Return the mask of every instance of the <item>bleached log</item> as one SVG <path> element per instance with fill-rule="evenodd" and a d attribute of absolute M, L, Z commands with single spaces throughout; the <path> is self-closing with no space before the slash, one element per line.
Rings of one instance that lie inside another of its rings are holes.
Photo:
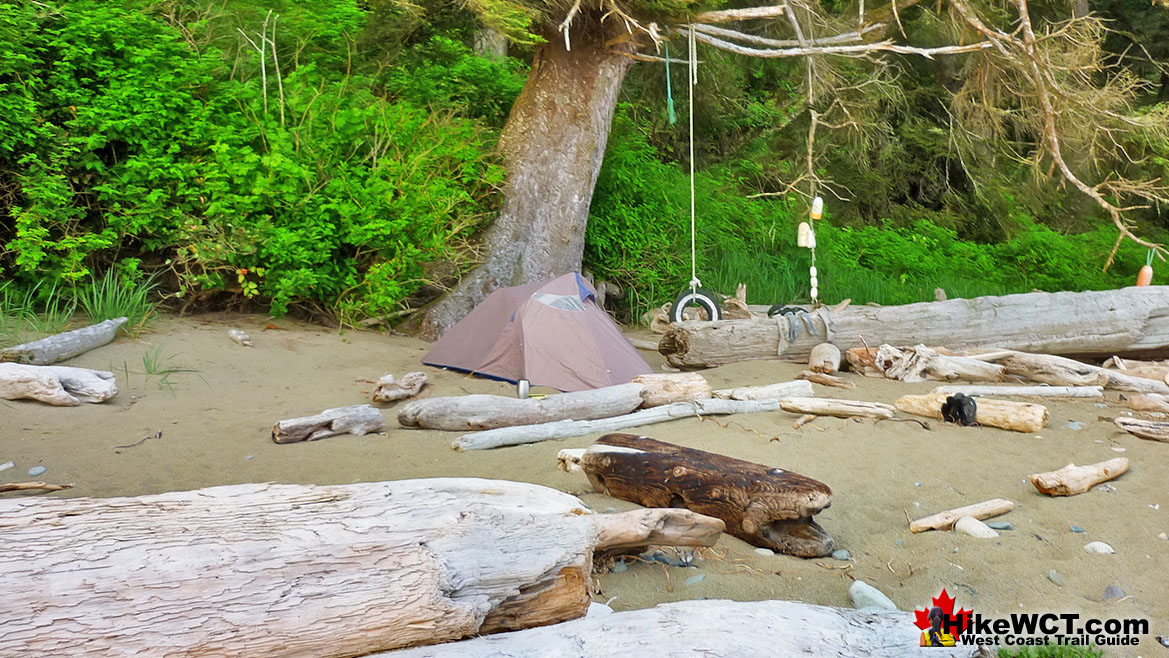
<path fill-rule="evenodd" d="M 590 390 L 552 395 L 542 399 L 529 398 L 523 399 L 483 394 L 432 398 L 412 401 L 403 406 L 398 415 L 400 425 L 454 431 L 480 430 L 542 423 L 567 419 L 584 420 L 604 418 L 626 414 L 641 406 L 644 387 L 639 384 L 630 383 Z"/>
<path fill-rule="evenodd" d="M 31 399 L 57 406 L 78 406 L 81 402 L 98 403 L 103 402 L 117 395 L 116 381 L 113 372 L 63 366 L 40 366 L 11 363 L 0 363 L 0 399 L 14 400 L 19 399 Z"/>
<path fill-rule="evenodd" d="M 1103 396 L 1103 386 L 1028 386 L 1006 385 L 945 385 L 934 388 L 931 393 L 941 393 L 949 395 L 960 392 L 972 396 L 1025 397 L 1097 398 Z"/>
<path fill-rule="evenodd" d="M 1148 412 L 1169 412 L 1169 396 L 1157 394 L 1137 394 L 1128 396 L 1127 401 L 1129 408 L 1135 411 Z"/>
<path fill-rule="evenodd" d="M 809 369 L 813 372 L 827 374 L 831 375 L 839 371 L 842 360 L 841 350 L 831 343 L 822 343 L 812 348 L 808 360 Z"/>
<path fill-rule="evenodd" d="M 609 432 L 682 418 L 710 415 L 719 415 L 773 411 L 779 409 L 779 400 L 726 400 L 714 398 L 689 402 L 681 402 L 642 410 L 622 416 L 585 421 L 567 420 L 535 425 L 501 428 L 466 434 L 451 443 L 454 450 L 482 450 L 578 436 L 587 434 Z"/>
<path fill-rule="evenodd" d="M 1043 428 L 1050 417 L 1045 406 L 1037 404 L 987 398 L 977 398 L 976 424 L 1025 433 L 1035 432 Z M 949 394 L 943 393 L 932 393 L 924 395 L 908 395 L 900 398 L 893 404 L 897 409 L 903 412 L 921 416 L 942 419 L 941 408 Z"/>
<path fill-rule="evenodd" d="M 1169 422 L 1159 421 L 1152 421 L 1134 418 L 1117 417 L 1114 422 L 1117 426 L 1139 438 L 1169 443 Z"/>
<path fill-rule="evenodd" d="M 791 315 L 755 320 L 678 323 L 668 328 L 659 347 L 673 367 L 696 367 L 720 365 L 737 361 L 767 359 L 805 360 L 814 346 L 828 340 L 843 350 L 864 346 L 861 337 L 870 345 L 897 344 L 943 345 L 955 351 L 1002 348 L 1039 353 L 1106 357 L 1169 350 L 1169 286 L 1149 286 L 1100 291 L 1046 293 L 1042 292 L 878 307 L 854 306 L 835 312 L 817 311 L 807 316 L 813 326 L 808 331 L 803 318 Z"/>
<path fill-rule="evenodd" d="M 360 436 L 370 433 L 379 432 L 385 428 L 385 421 L 380 411 L 368 404 L 329 409 L 313 416 L 277 421 L 272 430 L 272 438 L 275 443 L 281 444 L 305 441 L 312 441 L 347 433 Z"/>
<path fill-rule="evenodd" d="M 31 481 L 29 482 L 17 482 L 0 484 L 0 492 L 36 490 L 56 491 L 69 489 L 75 486 L 74 484 L 50 484 L 39 481 Z"/>
<path fill-rule="evenodd" d="M 845 389 L 854 389 L 856 385 L 852 382 L 840 377 L 823 373 L 804 370 L 796 378 L 827 386 L 835 387 Z"/>
<path fill-rule="evenodd" d="M 1128 470 L 1130 460 L 1121 457 L 1085 466 L 1077 466 L 1070 464 L 1056 471 L 1033 474 L 1029 477 L 1033 485 L 1041 493 L 1052 496 L 1068 496 L 1080 494 L 1088 491 L 1097 484 L 1116 478 Z"/>
<path fill-rule="evenodd" d="M 77 330 L 61 333 L 28 343 L 6 348 L 0 350 L 0 362 L 17 362 L 32 365 L 49 365 L 63 361 L 114 341 L 119 328 L 127 322 L 128 318 L 122 317 L 116 319 L 108 320 Z"/>
<path fill-rule="evenodd" d="M 724 520 L 687 509 L 656 508 L 633 510 L 628 512 L 598 515 L 593 517 L 597 530 L 594 550 L 624 551 L 629 549 L 653 545 L 662 546 L 680 546 L 707 547 L 715 545 L 726 528 Z"/>
<path fill-rule="evenodd" d="M 1005 370 L 1003 366 L 980 360 L 957 356 L 943 355 L 932 349 L 920 344 L 913 347 L 897 348 L 884 344 L 878 348 L 875 360 L 876 367 L 882 370 L 886 378 L 908 382 L 917 382 L 929 379 L 948 381 L 961 379 L 971 381 L 1001 381 Z"/>
<path fill-rule="evenodd" d="M 809 381 L 803 380 L 796 380 L 761 386 L 742 387 L 731 389 L 722 389 L 714 391 L 715 398 L 737 400 L 772 400 L 787 397 L 810 397 L 814 395 L 813 387 Z"/>
<path fill-rule="evenodd" d="M 969 516 L 979 520 L 1004 514 L 1012 510 L 1014 506 L 1014 502 L 1003 499 L 993 499 L 990 500 L 935 514 L 911 522 L 910 527 L 911 532 L 918 533 L 930 530 L 943 529 L 950 529 L 960 518 Z"/>
<path fill-rule="evenodd" d="M 1102 368 L 1067 358 L 1049 354 L 1032 354 L 1014 351 L 996 353 L 992 358 L 995 362 L 1005 367 L 1007 374 L 1019 375 L 1031 380 L 1052 385 L 1080 386 L 1085 385 L 1102 385 L 1105 389 L 1144 393 L 1169 394 L 1169 386 L 1165 382 L 1129 375 L 1121 371 Z"/>
<path fill-rule="evenodd" d="M 672 403 L 712 398 L 712 388 L 708 381 L 699 373 L 691 372 L 682 373 L 652 374 L 643 374 L 634 376 L 630 383 L 641 384 L 644 388 L 641 394 L 643 402 L 641 406 L 645 408 L 660 406 Z"/>
<path fill-rule="evenodd" d="M 894 417 L 895 407 L 882 403 L 824 398 L 790 397 L 780 399 L 780 408 L 788 413 L 809 414 L 819 416 L 830 416 L 842 418 L 857 417 L 890 418 Z"/>
<path fill-rule="evenodd" d="M 849 366 L 849 370 L 866 377 L 872 377 L 885 378 L 884 370 L 878 367 L 876 360 L 877 348 L 861 347 L 855 347 L 844 351 L 845 359 Z"/>
<path fill-rule="evenodd" d="M 1104 363 L 1103 367 L 1107 370 L 1117 370 L 1131 376 L 1149 378 L 1164 382 L 1169 375 L 1169 364 L 1161 362 L 1148 362 L 1124 359 L 1114 355 Z"/>
<path fill-rule="evenodd" d="M 924 652 L 917 648 L 921 632 L 913 623 L 913 615 L 865 611 L 778 600 L 746 602 L 722 600 L 689 600 L 594 617 L 587 617 L 560 624 L 434 646 L 414 648 L 370 658 L 477 658 L 506 656 L 552 658 L 641 658 L 651 655 L 672 658 L 758 658 L 774 656 L 800 656 L 806 658 L 900 658 L 928 653 L 931 658 L 973 658 L 982 654 L 977 646 L 936 647 Z"/>
<path fill-rule="evenodd" d="M 657 522 L 638 511 L 631 515 L 593 515 L 578 498 L 539 485 L 472 478 L 440 478 L 328 486 L 246 484 L 128 498 L 0 499 L 5 541 L 0 542 L 0 573 L 4 573 L 5 593 L 0 602 L 5 656 L 352 656 L 558 622 L 582 616 L 588 608 L 592 554 L 602 536 L 620 547 L 635 538 L 628 529 L 644 528 L 646 541 L 659 541 L 690 525 L 698 529 L 699 546 L 712 540 L 711 523 L 685 510 L 671 510 Z"/>
<path fill-rule="evenodd" d="M 427 383 L 428 377 L 425 372 L 410 372 L 397 379 L 392 374 L 388 374 L 379 379 L 376 389 L 372 392 L 372 402 L 391 402 L 416 396 Z"/>

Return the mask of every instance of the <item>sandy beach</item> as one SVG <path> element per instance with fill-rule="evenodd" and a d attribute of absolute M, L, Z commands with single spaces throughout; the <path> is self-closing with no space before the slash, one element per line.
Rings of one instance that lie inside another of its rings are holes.
<path fill-rule="evenodd" d="M 817 520 L 853 558 L 848 561 L 757 554 L 752 546 L 724 534 L 717 548 L 700 550 L 694 569 L 633 562 L 625 571 L 598 574 L 596 600 L 619 610 L 643 608 L 660 602 L 702 598 L 749 600 L 777 598 L 848 607 L 848 586 L 858 578 L 884 591 L 903 611 L 923 607 L 944 587 L 965 607 L 986 615 L 1025 612 L 1076 612 L 1097 617 L 1147 617 L 1154 635 L 1169 635 L 1169 542 L 1157 536 L 1169 530 L 1169 444 L 1142 440 L 1118 430 L 1110 419 L 1127 411 L 1113 391 L 1104 400 L 1046 401 L 1052 420 L 1035 435 L 931 422 L 931 432 L 913 423 L 823 419 L 794 430 L 794 415 L 780 412 L 677 421 L 641 428 L 646 436 L 799 472 L 831 485 L 834 503 Z M 77 485 L 66 492 L 7 494 L 3 496 L 128 496 L 246 482 L 344 483 L 444 476 L 473 476 L 533 482 L 577 494 L 596 512 L 631 509 L 634 505 L 590 491 L 586 479 L 556 470 L 556 452 L 565 447 L 587 447 L 597 435 L 487 451 L 455 452 L 449 445 L 458 434 L 399 428 L 394 405 L 381 405 L 390 429 L 385 434 L 336 437 L 310 443 L 276 445 L 269 436 L 274 421 L 367 401 L 375 379 L 421 369 L 431 377 L 423 396 L 487 393 L 514 395 L 512 386 L 421 365 L 428 343 L 373 332 L 337 331 L 292 320 L 249 315 L 163 317 L 138 339 L 124 338 L 64 364 L 114 371 L 120 394 L 108 403 L 63 409 L 29 401 L 0 401 L 0 463 L 14 461 L 15 467 L 0 473 L 0 482 L 40 480 Z M 994 520 L 1014 524 L 996 539 L 979 539 L 946 531 L 911 534 L 906 520 L 992 498 L 1010 498 L 1016 509 Z M 1128 457 L 1132 466 L 1111 487 L 1064 499 L 1041 496 L 1028 481 L 1029 474 L 1119 457 Z M 702 371 L 715 388 L 765 384 L 792 379 L 802 367 L 776 361 L 755 361 Z M 851 391 L 816 386 L 817 395 L 892 403 L 899 395 L 928 392 L 936 383 L 910 384 L 845 375 L 858 385 Z M 1082 547 L 1093 540 L 1113 545 L 1115 555 L 1090 555 Z M 255 346 L 242 348 L 227 336 L 233 326 L 249 333 Z M 1124 599 L 1106 603 L 1101 597 L 1109 584 L 1124 589 Z M 1130 655 L 1169 655 L 1152 640 Z M 642 352 L 656 369 L 665 362 L 659 354 Z M 46 466 L 44 475 L 29 478 L 28 469 Z M 1063 586 L 1048 577 L 1054 569 Z"/>

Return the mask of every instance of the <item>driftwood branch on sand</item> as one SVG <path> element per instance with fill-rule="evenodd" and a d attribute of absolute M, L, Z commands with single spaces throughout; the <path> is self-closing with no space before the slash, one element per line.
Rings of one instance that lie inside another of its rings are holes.
<path fill-rule="evenodd" d="M 499 428 L 462 435 L 452 443 L 452 448 L 460 451 L 489 449 L 585 435 L 593 433 L 609 432 L 682 418 L 711 415 L 720 415 L 774 411 L 780 408 L 780 400 L 742 400 L 704 399 L 691 402 L 679 402 L 637 411 L 626 415 L 592 420 L 564 420 L 541 424 Z"/>
<path fill-rule="evenodd" d="M 917 648 L 921 631 L 914 624 L 912 615 L 865 611 L 778 600 L 743 602 L 724 600 L 691 600 L 575 620 L 557 625 L 483 637 L 459 642 L 411 649 L 369 658 L 474 658 L 510 656 L 538 656 L 542 658 L 640 658 L 647 656 L 726 658 L 777 656 L 800 656 L 806 658 L 900 658 L 928 653 L 930 658 L 973 658 L 982 654 L 977 646 L 934 647 L 923 653 Z"/>
<path fill-rule="evenodd" d="M 367 404 L 329 409 L 312 416 L 277 421 L 272 430 L 272 438 L 275 443 L 281 444 L 305 441 L 312 441 L 344 434 L 352 434 L 358 436 L 381 431 L 386 427 L 381 411 Z"/>
<path fill-rule="evenodd" d="M 583 616 L 590 603 L 589 585 L 593 551 L 667 539 L 686 545 L 712 545 L 722 523 L 684 510 L 639 510 L 631 514 L 594 515 L 574 496 L 532 484 L 469 478 L 439 478 L 329 486 L 246 484 L 128 498 L 0 499 L 5 538 L 0 544 L 0 572 L 5 574 L 5 595 L 0 598 L 5 654 L 38 656 L 141 655 L 304 656 L 347 657 L 553 623 Z"/>
<path fill-rule="evenodd" d="M 38 490 L 55 491 L 66 490 L 74 487 L 74 484 L 50 484 L 39 481 L 31 481 L 29 482 L 17 482 L 0 484 L 0 492 Z"/>
<path fill-rule="evenodd" d="M 427 383 L 428 377 L 425 372 L 408 372 L 400 378 L 395 378 L 393 374 L 388 374 L 379 379 L 376 387 L 371 396 L 373 402 L 392 402 L 416 396 Z"/>
<path fill-rule="evenodd" d="M 715 397 L 723 399 L 740 400 L 772 400 L 790 397 L 812 397 L 815 393 L 809 380 L 796 380 L 776 383 L 768 385 L 743 387 L 715 390 L 713 393 Z"/>
<path fill-rule="evenodd" d="M 1052 496 L 1070 496 L 1087 492 L 1095 485 L 1118 477 L 1129 469 L 1129 460 L 1121 457 L 1085 466 L 1068 465 L 1055 471 L 1033 474 L 1029 477 L 1033 485 L 1041 493 Z"/>
<path fill-rule="evenodd" d="M 483 394 L 431 398 L 411 401 L 403 406 L 397 416 L 402 426 L 458 431 L 486 430 L 496 428 L 543 423 L 568 419 L 589 420 L 628 414 L 642 405 L 645 387 L 640 384 L 630 383 L 590 390 L 552 395 L 542 399 L 529 398 L 525 399 Z"/>
<path fill-rule="evenodd" d="M 1113 421 L 1118 427 L 1142 439 L 1164 442 L 1169 442 L 1169 422 L 1144 420 L 1135 418 L 1118 417 Z"/>
<path fill-rule="evenodd" d="M 103 402 L 117 395 L 116 380 L 112 372 L 62 366 L 40 366 L 11 363 L 0 363 L 0 399 L 14 400 L 19 399 L 31 399 L 57 406 L 77 406 L 83 402 L 96 403 Z"/>
<path fill-rule="evenodd" d="M 1014 506 L 1014 502 L 1004 499 L 994 499 L 939 513 L 913 521 L 909 524 L 911 532 L 918 533 L 931 530 L 950 529 L 960 519 L 964 517 L 971 517 L 977 519 L 983 519 L 1004 514 L 1012 510 Z"/>
<path fill-rule="evenodd" d="M 827 341 L 844 350 L 868 345 L 893 344 L 943 345 L 954 351 L 1003 348 L 1038 353 L 1105 357 L 1169 351 L 1169 286 L 1150 286 L 1101 291 L 1045 293 L 1041 292 L 881 307 L 851 306 L 835 312 L 822 308 L 809 313 L 763 319 L 678 323 L 670 326 L 660 341 L 659 350 L 673 367 L 697 367 L 721 365 L 738 361 L 764 359 L 807 360 L 813 347 Z"/>
<path fill-rule="evenodd" d="M 0 350 L 0 362 L 15 362 L 33 365 L 49 365 L 63 361 L 107 344 L 113 341 L 119 328 L 127 322 L 128 318 L 122 317 L 117 319 L 107 320 L 84 328 L 58 334 L 35 341 Z"/>
<path fill-rule="evenodd" d="M 579 465 L 597 491 L 648 507 L 681 507 L 721 519 L 726 523 L 726 532 L 754 545 L 801 557 L 819 557 L 832 553 L 834 540 L 811 518 L 831 504 L 831 489 L 823 483 L 793 472 L 629 434 L 608 434 L 601 437 L 579 457 Z"/>
<path fill-rule="evenodd" d="M 1103 396 L 1103 386 L 1050 386 L 990 385 L 945 385 L 936 387 L 930 392 L 946 394 L 964 393 L 970 396 L 1025 397 L 1090 398 L 1098 398 Z"/>
<path fill-rule="evenodd" d="M 1037 404 L 986 398 L 977 398 L 976 424 L 1020 432 L 1035 432 L 1043 428 L 1050 418 L 1045 406 Z M 949 395 L 945 393 L 934 393 L 923 395 L 907 395 L 896 400 L 894 406 L 900 411 L 920 416 L 943 419 L 942 407 Z"/>
<path fill-rule="evenodd" d="M 822 385 L 846 389 L 854 389 L 856 384 L 841 377 L 813 371 L 805 370 L 798 375 L 797 379 L 804 380 Z"/>
<path fill-rule="evenodd" d="M 830 416 L 842 418 L 861 417 L 881 418 L 885 419 L 892 418 L 896 409 L 892 406 L 883 403 L 825 398 L 797 398 L 793 397 L 780 399 L 780 408 L 785 412 L 819 416 Z"/>

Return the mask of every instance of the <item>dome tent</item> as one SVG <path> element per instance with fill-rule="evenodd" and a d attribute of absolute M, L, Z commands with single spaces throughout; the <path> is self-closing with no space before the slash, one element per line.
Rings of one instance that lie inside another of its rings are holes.
<path fill-rule="evenodd" d="M 629 382 L 633 376 L 653 371 L 622 334 L 618 326 L 597 303 L 595 289 L 576 272 L 549 280 L 496 290 L 442 337 L 421 361 L 427 365 L 448 368 L 515 383 L 524 378 L 534 386 L 545 386 L 564 391 L 584 390 Z"/>

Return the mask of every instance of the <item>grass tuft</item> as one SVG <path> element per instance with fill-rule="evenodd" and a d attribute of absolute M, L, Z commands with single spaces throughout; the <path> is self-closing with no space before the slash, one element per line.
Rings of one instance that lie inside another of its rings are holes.
<path fill-rule="evenodd" d="M 123 329 L 128 335 L 137 336 L 152 321 L 157 317 L 157 303 L 153 300 L 157 284 L 155 274 L 144 280 L 133 280 L 118 276 L 114 270 L 110 268 L 100 280 L 92 279 L 89 284 L 77 291 L 77 300 L 81 308 L 93 323 L 121 317 L 130 318 Z"/>

